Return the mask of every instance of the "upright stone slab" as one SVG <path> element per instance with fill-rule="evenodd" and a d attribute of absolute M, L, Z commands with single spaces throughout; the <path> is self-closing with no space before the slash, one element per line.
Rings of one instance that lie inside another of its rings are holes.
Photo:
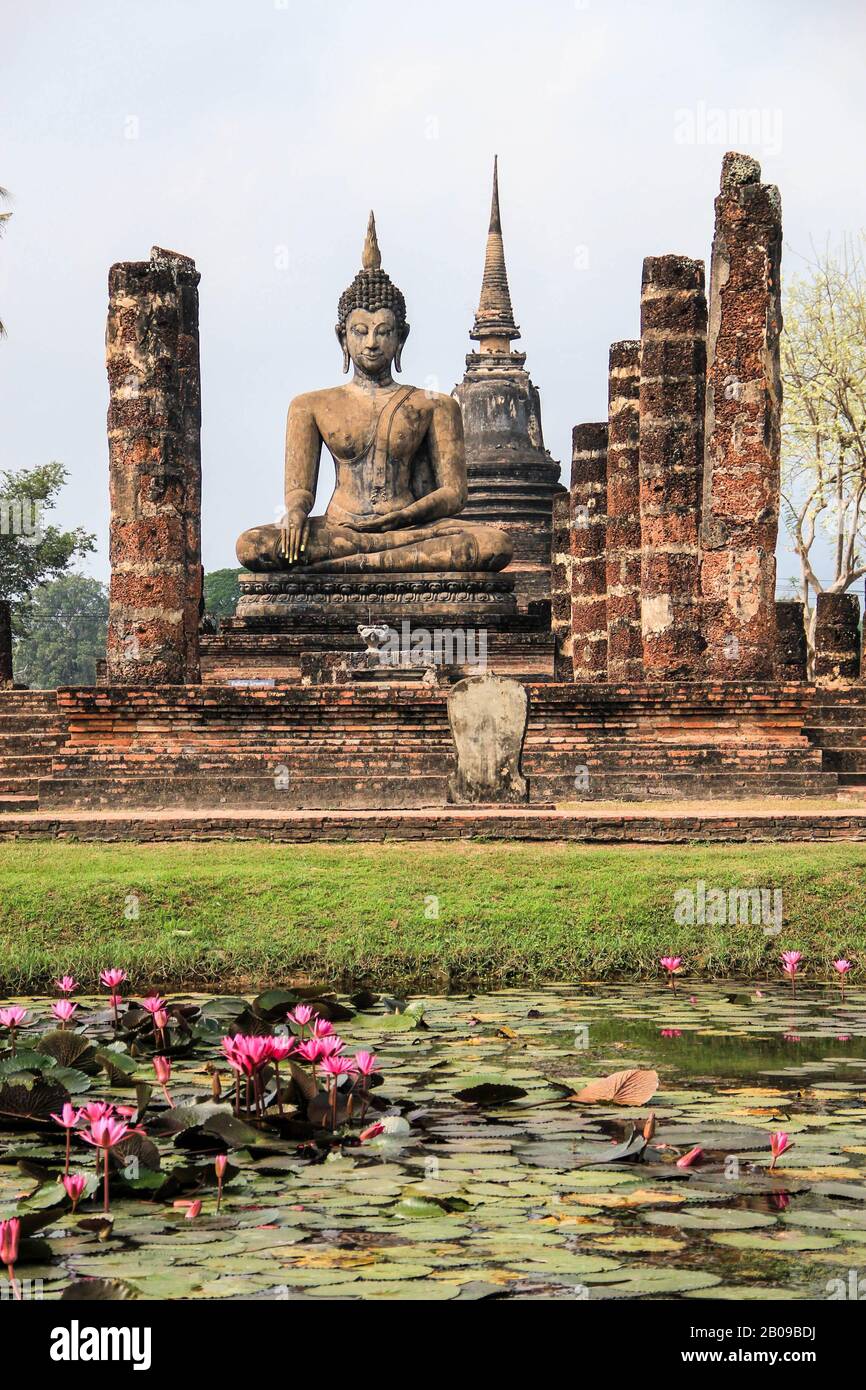
<path fill-rule="evenodd" d="M 176 684 L 199 681 L 198 629 L 202 586 L 200 523 L 201 502 L 200 389 L 197 270 L 192 259 L 154 247 L 149 262 L 118 263 L 110 269 L 106 344 L 110 397 L 108 417 L 111 516 L 110 521 L 111 584 L 107 653 L 108 682 L 118 684 Z"/>
<path fill-rule="evenodd" d="M 609 407 L 606 492 L 607 498 L 606 585 L 608 642 L 607 673 L 610 681 L 640 681 L 643 676 L 643 655 L 641 625 L 641 535 L 639 465 L 639 420 L 640 342 L 622 341 L 611 345 L 609 359 Z"/>
<path fill-rule="evenodd" d="M 709 303 L 705 465 L 702 525 L 702 569 L 703 617 L 708 675 L 724 679 L 762 680 L 772 678 L 776 636 L 776 552 L 780 498 L 781 334 L 780 266 L 782 242 L 781 201 L 777 187 L 760 183 L 760 164 L 748 156 L 731 153 L 724 156 L 720 193 L 716 200 Z"/>
<path fill-rule="evenodd" d="M 572 581 L 573 559 L 570 550 L 571 520 L 570 510 L 571 504 L 569 494 L 564 493 L 554 498 L 552 508 L 551 573 L 551 630 L 555 640 L 554 673 L 557 680 L 570 681 L 574 679 L 572 631 Z"/>
<path fill-rule="evenodd" d="M 816 601 L 817 609 L 815 629 L 815 677 L 817 681 L 856 680 L 860 673 L 860 607 L 857 595 L 849 593 L 820 593 Z"/>
<path fill-rule="evenodd" d="M 453 803 L 508 803 L 528 800 L 528 785 L 521 773 L 521 759 L 528 715 L 528 698 L 525 688 L 517 681 L 488 673 L 462 680 L 452 686 L 448 696 L 448 717 L 457 754 L 457 770 L 449 781 L 449 801 Z"/>
<path fill-rule="evenodd" d="M 699 602 L 699 536 L 706 359 L 706 307 L 703 263 L 674 254 L 644 260 L 641 302 L 640 411 L 640 510 L 642 553 L 641 580 L 641 612 L 643 660 L 647 677 L 664 680 L 695 680 L 703 673 Z"/>
<path fill-rule="evenodd" d="M 805 607 L 803 602 L 794 600 L 781 600 L 776 602 L 776 646 L 774 668 L 775 679 L 786 681 L 805 681 L 807 673 L 808 647 L 804 621 Z"/>
<path fill-rule="evenodd" d="M 607 665 L 606 540 L 607 446 L 608 426 L 605 422 L 578 425 L 574 428 L 570 496 L 572 579 L 572 600 L 571 604 L 573 676 L 576 681 L 606 680 Z"/>
<path fill-rule="evenodd" d="M 13 679 L 11 605 L 8 600 L 0 600 L 0 687 L 11 684 Z"/>

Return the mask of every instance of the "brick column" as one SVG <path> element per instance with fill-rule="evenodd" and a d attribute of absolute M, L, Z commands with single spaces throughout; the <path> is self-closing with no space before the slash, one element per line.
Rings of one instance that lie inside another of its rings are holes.
<path fill-rule="evenodd" d="M 703 264 L 675 254 L 644 260 L 641 302 L 640 411 L 639 471 L 642 555 L 641 576 L 641 616 L 644 666 L 647 678 L 694 680 L 702 674 L 699 589 L 699 538 L 706 356 L 706 307 Z"/>
<path fill-rule="evenodd" d="M 608 635 L 608 678 L 612 681 L 640 681 L 643 677 L 643 653 L 641 629 L 641 536 L 639 468 L 639 418 L 640 342 L 620 341 L 610 347 L 608 384 L 609 406 L 607 469 L 607 521 L 606 574 Z"/>
<path fill-rule="evenodd" d="M 573 429 L 570 501 L 572 576 L 572 622 L 573 672 L 575 681 L 605 680 L 607 675 L 607 623 L 605 546 L 606 542 L 606 491 L 608 426 L 606 422 L 578 425 Z"/>
<path fill-rule="evenodd" d="M 198 627 L 201 594 L 200 523 L 201 500 L 200 391 L 197 272 L 192 259 L 154 247 L 149 261 L 113 265 L 109 279 L 109 309 L 106 341 L 110 399 L 108 418 L 111 516 L 110 521 L 111 582 L 107 654 L 108 683 L 173 684 L 199 681 Z"/>
<path fill-rule="evenodd" d="M 11 684 L 13 679 L 12 644 L 11 605 L 8 600 L 0 600 L 0 687 L 6 684 Z"/>
<path fill-rule="evenodd" d="M 775 678 L 779 680 L 802 681 L 806 680 L 808 650 L 804 619 L 805 606 L 802 601 L 784 600 L 776 602 L 776 643 L 774 669 Z"/>
<path fill-rule="evenodd" d="M 555 641 L 554 673 L 557 680 L 570 681 L 574 679 L 572 653 L 572 576 L 573 562 L 570 550 L 570 497 L 567 493 L 554 496 L 552 507 L 551 582 L 551 628 Z"/>
<path fill-rule="evenodd" d="M 756 680 L 772 679 L 775 644 L 776 549 L 780 500 L 780 439 L 781 391 L 779 342 L 782 323 L 780 299 L 781 203 L 777 187 L 760 183 L 760 165 L 750 157 L 729 153 L 724 156 L 720 193 L 716 200 L 709 303 L 705 465 L 702 522 L 702 584 L 707 673 L 717 678 Z"/>
<path fill-rule="evenodd" d="M 860 609 L 858 597 L 850 593 L 822 593 L 817 595 L 817 612 L 815 628 L 815 679 L 831 679 L 856 680 L 860 673 L 860 638 L 859 631 Z"/>

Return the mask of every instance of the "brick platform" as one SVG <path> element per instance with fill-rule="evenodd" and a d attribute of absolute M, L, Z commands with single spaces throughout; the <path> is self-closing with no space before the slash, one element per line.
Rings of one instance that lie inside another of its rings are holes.
<path fill-rule="evenodd" d="M 143 807 L 318 809 L 444 807 L 454 760 L 444 690 L 401 686 L 301 686 L 285 684 L 266 689 L 205 686 L 65 690 L 57 693 L 57 708 L 69 731 L 38 788 L 41 809 Z M 814 716 L 811 687 L 698 685 L 617 686 L 529 683 L 530 713 L 523 762 L 532 804 L 613 799 L 633 800 L 835 794 L 837 773 L 824 767 L 821 751 L 802 730 Z"/>

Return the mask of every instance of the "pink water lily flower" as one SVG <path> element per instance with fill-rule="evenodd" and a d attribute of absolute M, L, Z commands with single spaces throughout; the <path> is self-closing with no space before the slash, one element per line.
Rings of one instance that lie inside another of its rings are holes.
<path fill-rule="evenodd" d="M 384 1125 L 377 1121 L 361 1131 L 359 1138 L 363 1142 L 370 1140 L 384 1133 Z"/>
<path fill-rule="evenodd" d="M 0 1009 L 0 1026 L 13 1031 L 21 1027 L 28 1014 L 28 1010 L 21 1006 L 14 1005 Z"/>
<path fill-rule="evenodd" d="M 287 1014 L 287 1021 L 297 1027 L 299 1038 L 303 1041 L 307 1035 L 308 1027 L 315 1016 L 315 1010 L 308 1004 L 299 1004 Z"/>
<path fill-rule="evenodd" d="M 845 984 L 847 973 L 852 969 L 852 963 L 845 958 L 839 958 L 832 963 L 837 973 L 841 990 L 841 997 L 844 1002 L 845 995 Z"/>
<path fill-rule="evenodd" d="M 110 968 L 101 970 L 100 977 L 100 982 L 108 989 L 115 991 L 128 978 L 126 970 L 118 968 Z"/>
<path fill-rule="evenodd" d="M 793 1143 L 786 1132 L 778 1131 L 770 1134 L 770 1143 L 772 1158 L 770 1166 L 770 1171 L 774 1170 L 779 1157 L 789 1149 L 793 1147 Z"/>
<path fill-rule="evenodd" d="M 119 968 L 106 968 L 100 974 L 100 982 L 111 992 L 110 1004 L 113 1010 L 115 1029 L 118 1025 L 118 1011 L 120 999 L 116 992 L 119 987 L 127 978 L 127 972 Z"/>
<path fill-rule="evenodd" d="M 315 1064 L 325 1055 L 322 1045 L 322 1040 L 311 1038 L 299 1046 L 296 1051 L 296 1055 L 304 1061 L 311 1064 Z"/>
<path fill-rule="evenodd" d="M 161 997 L 158 993 L 154 993 L 147 996 L 140 1001 L 140 1007 L 144 1010 L 152 1015 L 165 1010 L 167 1001 Z"/>
<path fill-rule="evenodd" d="M 320 1017 L 316 1017 L 311 1028 L 311 1036 L 319 1038 L 324 1038 L 332 1035 L 334 1031 L 333 1024 L 327 1019 Z"/>
<path fill-rule="evenodd" d="M 57 1124 L 66 1129 L 72 1129 L 76 1127 L 82 1115 L 82 1110 L 75 1107 L 70 1103 L 65 1102 L 59 1115 L 51 1111 L 51 1117 Z"/>
<path fill-rule="evenodd" d="M 363 1077 L 368 1077 L 380 1070 L 378 1063 L 378 1057 L 374 1054 L 363 1050 L 356 1053 L 354 1059 L 354 1066 L 356 1071 Z"/>
<path fill-rule="evenodd" d="M 339 1056 L 335 1054 L 323 1059 L 319 1068 L 320 1072 L 333 1077 L 337 1077 L 351 1073 L 355 1069 L 353 1059 Z"/>
<path fill-rule="evenodd" d="M 174 1108 L 174 1103 L 168 1089 L 168 1084 L 171 1078 L 172 1068 L 171 1060 L 164 1056 L 154 1056 L 152 1060 L 155 1074 L 158 1083 L 161 1087 L 166 1101 L 170 1108 Z"/>
<path fill-rule="evenodd" d="M 74 1214 L 80 1200 L 86 1189 L 87 1179 L 85 1175 L 68 1173 L 63 1176 L 62 1182 L 67 1195 L 72 1203 L 72 1213 Z"/>
<path fill-rule="evenodd" d="M 78 1005 L 72 1002 L 68 999 L 63 999 L 53 1003 L 52 1008 L 52 1014 L 60 1023 L 62 1028 L 71 1021 L 78 1009 Z"/>
<path fill-rule="evenodd" d="M 317 1039 L 320 1046 L 322 1057 L 331 1057 L 341 1052 L 345 1044 L 343 1039 L 336 1034 L 333 1034 Z"/>
<path fill-rule="evenodd" d="M 154 1056 L 152 1060 L 155 1074 L 157 1080 L 160 1085 L 165 1085 L 169 1082 L 171 1077 L 172 1065 L 170 1059 L 164 1056 Z"/>
<path fill-rule="evenodd" d="M 80 1130 L 80 1137 L 91 1146 L 107 1150 L 119 1145 L 132 1131 L 131 1126 L 125 1121 L 116 1119 L 109 1114 L 99 1119 L 93 1120 L 88 1128 Z"/>
<path fill-rule="evenodd" d="M 199 1198 L 188 1203 L 185 1218 L 187 1220 L 194 1220 L 199 1216 L 202 1210 L 202 1202 Z"/>
<path fill-rule="evenodd" d="M 77 981 L 70 975 L 64 975 L 54 982 L 59 992 L 67 995 L 75 992 L 78 987 Z"/>
<path fill-rule="evenodd" d="M 9 1281 L 15 1298 L 20 1300 L 20 1294 L 15 1283 L 14 1268 L 18 1259 L 20 1232 L 20 1218 L 11 1218 L 7 1220 L 0 1221 L 0 1262 L 6 1265 Z"/>
<path fill-rule="evenodd" d="M 789 978 L 791 982 L 792 990 L 796 992 L 796 977 L 799 971 L 802 954 L 798 951 L 786 951 L 781 954 L 782 967 L 783 971 Z"/>
<path fill-rule="evenodd" d="M 80 1135 L 83 1140 L 103 1153 L 104 1159 L 104 1212 L 109 1212 L 109 1152 L 133 1133 L 142 1133 L 141 1129 L 134 1129 L 124 1121 L 116 1119 L 111 1115 L 106 1115 L 91 1122 L 89 1129 L 80 1131 Z"/>
<path fill-rule="evenodd" d="M 96 1101 L 90 1102 L 80 1108 L 80 1115 L 86 1122 L 89 1125 L 110 1116 L 114 1113 L 115 1107 L 109 1103 Z"/>
<path fill-rule="evenodd" d="M 24 1023 L 28 1016 L 28 1010 L 21 1006 L 8 1006 L 0 1010 L 0 1026 L 8 1030 L 10 1035 L 10 1045 L 13 1057 L 16 1053 L 16 1034 L 18 1030 Z"/>
<path fill-rule="evenodd" d="M 701 1147 L 696 1145 L 676 1161 L 676 1166 L 681 1169 L 689 1168 L 695 1164 L 703 1155 L 703 1151 Z"/>
<path fill-rule="evenodd" d="M 672 989 L 676 994 L 676 975 L 679 971 L 682 964 L 682 958 L 678 956 L 666 956 L 659 959 L 659 962 L 668 973 L 669 981 Z"/>
<path fill-rule="evenodd" d="M 226 1154 L 220 1154 L 215 1158 L 214 1163 L 215 1172 L 217 1180 L 217 1197 L 216 1212 L 220 1212 L 225 1174 L 226 1172 L 228 1159 Z"/>
<path fill-rule="evenodd" d="M 275 1063 L 286 1060 L 298 1047 L 297 1039 L 293 1036 L 282 1034 L 270 1038 L 271 1049 L 271 1056 Z"/>

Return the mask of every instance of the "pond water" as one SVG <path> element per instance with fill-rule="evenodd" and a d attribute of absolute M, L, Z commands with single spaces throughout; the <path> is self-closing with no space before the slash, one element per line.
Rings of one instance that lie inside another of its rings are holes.
<path fill-rule="evenodd" d="M 219 1039 L 234 1026 L 250 1032 L 282 1021 L 293 998 L 271 991 L 250 1012 L 249 1001 L 174 995 L 165 1049 L 173 1058 L 170 1111 L 153 1079 L 146 1019 L 132 1007 L 117 1032 L 103 1001 L 85 1003 L 65 1044 L 45 1038 L 49 1001 L 25 1001 L 31 1021 L 0 1059 L 0 1216 L 22 1215 L 26 1234 L 16 1275 L 52 1298 L 88 1279 L 91 1294 L 153 1298 L 578 1299 L 790 1299 L 848 1297 L 866 1273 L 866 1132 L 861 1128 L 866 1090 L 866 993 L 819 988 L 683 983 L 676 995 L 663 985 L 561 986 L 415 1001 L 318 998 L 348 1047 L 376 1050 L 382 1070 L 365 1113 L 329 1132 L 323 1107 L 308 1110 L 286 1075 L 281 1118 L 270 1092 L 266 1124 L 231 1116 L 233 1094 Z M 72 1169 L 91 1175 L 90 1195 L 74 1216 L 57 1181 L 64 1159 L 64 1136 L 49 1116 L 64 1089 L 78 1105 L 98 1098 L 137 1107 L 148 1138 L 128 1140 L 111 1179 L 111 1218 L 104 1220 L 93 1150 L 75 1136 Z M 657 1071 L 659 1089 L 641 1105 L 570 1100 L 588 1081 L 631 1068 Z M 770 1173 L 769 1134 L 781 1130 L 794 1142 Z M 218 1215 L 213 1159 L 227 1150 L 229 1166 Z M 209 1105 L 215 1061 L 223 1075 L 223 1102 Z M 199 1199 L 204 1205 L 194 1221 L 172 1203 Z M 387 1132 L 359 1142 L 360 1131 L 378 1119 Z M 685 1169 L 675 1161 L 697 1144 L 704 1153 Z M 640 1135 L 652 1111 L 656 1130 L 644 1148 Z"/>

